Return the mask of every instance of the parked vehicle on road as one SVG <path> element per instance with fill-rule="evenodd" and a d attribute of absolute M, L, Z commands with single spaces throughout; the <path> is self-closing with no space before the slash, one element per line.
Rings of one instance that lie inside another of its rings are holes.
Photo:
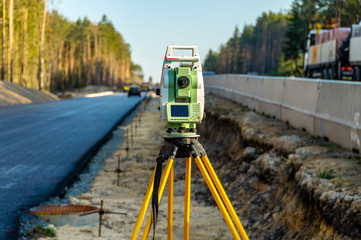
<path fill-rule="evenodd" d="M 133 96 L 137 96 L 141 97 L 141 91 L 140 87 L 136 85 L 132 85 L 129 89 L 128 93 L 128 97 Z"/>
<path fill-rule="evenodd" d="M 304 62 L 304 77 L 315 78 L 349 80 L 361 81 L 361 23 L 358 25 L 354 25 L 350 28 L 337 28 L 326 30 L 311 30 L 308 36 L 306 46 L 306 50 Z"/>
<path fill-rule="evenodd" d="M 145 83 L 141 84 L 141 91 L 150 91 L 150 87 L 149 83 Z"/>

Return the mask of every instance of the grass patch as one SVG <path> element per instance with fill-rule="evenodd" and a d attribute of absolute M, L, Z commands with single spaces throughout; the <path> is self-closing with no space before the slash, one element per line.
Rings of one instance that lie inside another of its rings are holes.
<path fill-rule="evenodd" d="M 317 173 L 317 177 L 319 178 L 326 179 L 330 179 L 334 177 L 333 174 L 334 174 L 334 170 L 330 169 L 325 169 L 327 170 L 319 171 Z"/>
<path fill-rule="evenodd" d="M 256 154 L 258 155 L 262 155 L 265 151 L 264 150 L 260 148 L 256 148 L 255 151 Z"/>
<path fill-rule="evenodd" d="M 328 153 L 336 151 L 335 150 L 335 146 L 331 144 L 327 143 L 321 143 L 320 145 L 323 147 L 325 147 Z"/>
<path fill-rule="evenodd" d="M 56 235 L 56 233 L 54 229 L 49 227 L 45 227 L 38 225 L 37 226 L 36 225 L 32 231 L 32 235 L 44 237 L 55 237 Z"/>
<path fill-rule="evenodd" d="M 335 146 L 331 145 L 329 146 L 327 146 L 327 151 L 330 152 L 334 152 L 335 150 Z"/>

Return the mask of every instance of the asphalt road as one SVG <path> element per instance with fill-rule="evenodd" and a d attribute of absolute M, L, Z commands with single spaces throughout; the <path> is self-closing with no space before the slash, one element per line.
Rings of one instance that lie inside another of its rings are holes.
<path fill-rule="evenodd" d="M 35 206 L 48 199 L 50 195 L 62 188 L 67 184 L 70 175 L 74 174 L 84 162 L 85 158 L 89 155 L 89 150 L 98 144 L 130 110 L 136 106 L 143 97 L 128 97 L 122 93 L 113 95 L 93 98 L 80 98 L 49 102 L 0 107 L 0 239 L 17 239 L 17 221 L 20 211 L 27 211 L 30 207 Z"/>

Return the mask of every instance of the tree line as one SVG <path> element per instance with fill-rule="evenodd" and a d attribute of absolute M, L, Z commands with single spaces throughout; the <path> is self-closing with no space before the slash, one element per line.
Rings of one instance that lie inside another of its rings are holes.
<path fill-rule="evenodd" d="M 54 10 L 50 12 L 47 8 L 48 0 L 2 0 L 1 5 L 2 22 L 1 79 L 39 90 L 58 91 L 63 91 L 75 88 L 84 87 L 88 85 L 101 85 L 122 87 L 125 82 L 129 82 L 134 78 L 139 80 L 143 78 L 141 67 L 131 61 L 130 45 L 125 42 L 122 36 L 105 16 L 97 23 L 92 23 L 88 18 L 80 19 L 75 22 L 70 21 Z"/>
<path fill-rule="evenodd" d="M 315 24 L 322 24 L 323 28 L 327 28 L 336 26 L 349 27 L 353 24 L 357 24 L 360 20 L 361 14 L 361 0 L 294 0 L 291 5 L 291 9 L 285 13 L 282 12 L 276 13 L 271 12 L 265 13 L 258 17 L 254 25 L 245 25 L 241 33 L 237 26 L 232 36 L 226 43 L 220 46 L 219 52 L 209 50 L 204 62 L 204 69 L 207 71 L 213 71 L 216 73 L 250 73 L 268 75 L 301 76 L 302 72 L 304 44 L 309 31 L 315 28 Z"/>

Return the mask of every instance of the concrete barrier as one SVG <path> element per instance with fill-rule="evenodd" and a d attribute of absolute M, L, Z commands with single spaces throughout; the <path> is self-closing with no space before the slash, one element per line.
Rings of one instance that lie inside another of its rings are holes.
<path fill-rule="evenodd" d="M 350 150 L 361 150 L 360 142 L 361 136 L 361 83 L 338 81 L 329 81 L 298 78 L 270 77 L 245 75 L 227 74 L 222 75 L 206 76 L 204 78 L 206 89 L 216 94 L 245 105 L 249 108 L 263 114 L 267 114 L 288 123 L 296 128 L 303 129 L 315 136 L 326 137 L 330 140 Z"/>
<path fill-rule="evenodd" d="M 336 142 L 346 148 L 351 149 L 358 149 L 360 152 L 360 141 L 361 137 L 360 126 L 361 100 L 361 83 L 332 81 L 319 82 L 320 84 L 315 119 L 315 135 L 328 137 L 331 141 Z"/>
<path fill-rule="evenodd" d="M 257 92 L 257 100 L 263 104 L 259 104 L 257 111 L 263 114 L 267 114 L 278 119 L 281 119 L 281 109 L 283 96 L 284 84 L 284 79 L 282 78 L 274 78 L 270 81 L 266 78 L 262 77 L 262 83 L 261 87 Z"/>
<path fill-rule="evenodd" d="M 284 121 L 297 128 L 303 129 L 312 134 L 314 133 L 314 116 L 315 114 L 318 96 L 318 82 L 306 79 L 284 79 L 283 98 L 282 97 L 281 115 L 280 119 Z"/>

